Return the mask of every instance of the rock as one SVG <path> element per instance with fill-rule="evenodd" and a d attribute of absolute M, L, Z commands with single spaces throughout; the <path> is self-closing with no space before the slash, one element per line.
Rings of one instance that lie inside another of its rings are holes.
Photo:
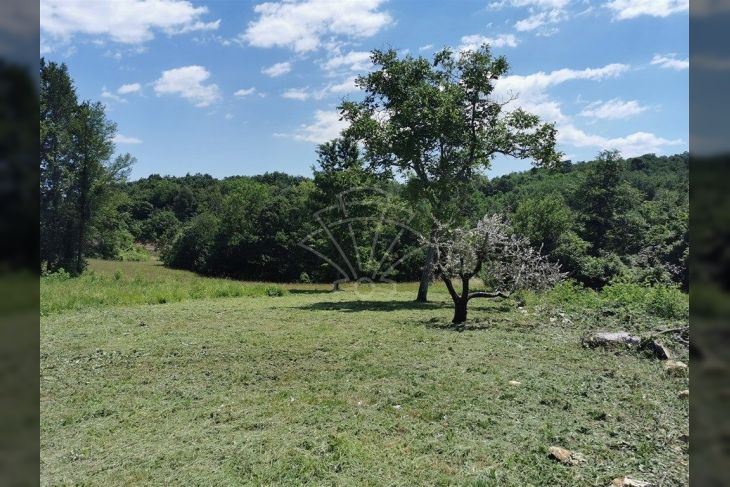
<path fill-rule="evenodd" d="M 645 341 L 646 342 L 642 343 L 641 348 L 650 352 L 657 358 L 661 360 L 671 360 L 672 356 L 670 351 L 661 341 L 654 339 Z"/>
<path fill-rule="evenodd" d="M 688 367 L 685 363 L 678 361 L 670 360 L 664 363 L 664 369 L 667 375 L 674 377 L 686 377 L 688 374 Z"/>
<path fill-rule="evenodd" d="M 508 382 L 510 383 L 508 384 L 515 386 L 521 385 L 521 383 L 520 381 L 512 380 Z"/>
<path fill-rule="evenodd" d="M 654 487 L 654 484 L 645 481 L 634 479 L 627 477 L 621 477 L 613 480 L 610 487 Z"/>
<path fill-rule="evenodd" d="M 678 393 L 678 397 L 681 398 L 688 398 L 689 396 L 689 390 L 683 390 Z"/>
<path fill-rule="evenodd" d="M 585 457 L 580 453 L 571 451 L 561 447 L 556 446 L 552 446 L 549 448 L 549 452 L 548 456 L 553 459 L 567 465 L 575 465 L 586 461 Z"/>
<path fill-rule="evenodd" d="M 607 348 L 615 348 L 638 347 L 642 341 L 639 337 L 631 335 L 628 332 L 622 331 L 620 332 L 598 332 L 583 339 L 583 345 L 592 348 L 602 347 Z"/>

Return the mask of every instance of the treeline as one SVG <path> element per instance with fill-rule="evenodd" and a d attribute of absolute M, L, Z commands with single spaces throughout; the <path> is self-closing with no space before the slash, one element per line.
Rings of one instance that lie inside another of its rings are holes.
<path fill-rule="evenodd" d="M 414 230 L 427 234 L 429 227 L 428 210 L 412 199 L 411 182 L 400 183 L 365 171 L 354 144 L 349 155 L 336 144 L 347 145 L 342 139 L 320 147 L 318 165 L 312 178 L 296 177 L 277 172 L 251 177 L 231 177 L 219 180 L 205 174 L 174 177 L 154 175 L 122 186 L 126 200 L 118 207 L 124 224 L 118 230 L 128 235 L 112 238 L 110 245 L 97 245 L 98 249 L 111 249 L 115 244 L 132 240 L 157 246 L 166 265 L 202 273 L 252 280 L 291 281 L 301 279 L 324 281 L 341 277 L 334 267 L 297 244 L 320 227 L 314 213 L 336 203 L 336 195 L 353 187 L 376 186 L 388 190 L 388 208 L 415 213 L 408 219 Z M 534 169 L 491 179 L 475 175 L 457 213 L 464 223 L 473 223 L 486 213 L 499 212 L 509 215 L 517 232 L 528 238 L 575 279 L 595 289 L 618 279 L 645 284 L 672 283 L 687 288 L 688 226 L 688 154 L 660 157 L 651 154 L 627 160 L 607 156 L 587 163 L 564 162 L 559 169 Z M 389 277 L 396 280 L 417 280 L 425 256 L 415 235 L 404 234 L 388 260 L 399 263 Z M 346 268 L 330 241 L 322 235 L 314 246 Z M 337 239 L 347 255 L 363 254 L 371 249 L 353 248 L 344 234 Z M 396 228 L 379 228 L 380 232 L 395 234 Z"/>
<path fill-rule="evenodd" d="M 603 151 L 594 162 L 571 164 L 555 151 L 555 127 L 521 110 L 501 115 L 501 107 L 489 98 L 492 80 L 478 73 L 506 73 L 506 59 L 492 57 L 487 45 L 455 57 L 448 49 L 436 54 L 433 63 L 423 58 L 399 57 L 394 50 L 372 52 L 372 61 L 381 68 L 357 79 L 368 95 L 361 104 L 343 103 L 339 110 L 352 124 L 339 138 L 319 146 L 311 179 L 278 173 L 217 179 L 201 174 L 173 177 L 155 175 L 133 182 L 126 181 L 134 158 L 127 154 L 114 157 L 115 124 L 106 118 L 103 104 L 79 100 L 65 64 L 40 62 L 40 249 L 42 266 L 50 273 L 62 269 L 76 276 L 84 270 L 85 257 L 142 258 L 142 245 L 155 247 L 166 265 L 210 275 L 269 281 L 324 281 L 365 278 L 420 281 L 423 289 L 433 257 L 426 250 L 438 227 L 433 220 L 452 225 L 472 226 L 488 212 L 508 215 L 515 229 L 576 280 L 595 289 L 618 280 L 643 284 L 670 283 L 688 288 L 688 154 L 660 157 L 651 154 L 623 160 L 615 151 Z M 533 161 L 535 168 L 489 180 L 483 173 L 497 152 Z M 377 114 L 386 99 L 400 116 L 378 121 Z"/>

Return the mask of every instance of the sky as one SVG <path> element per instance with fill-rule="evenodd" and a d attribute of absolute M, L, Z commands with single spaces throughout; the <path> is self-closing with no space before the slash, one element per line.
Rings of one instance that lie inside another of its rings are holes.
<path fill-rule="evenodd" d="M 522 107 L 557 125 L 559 149 L 572 161 L 590 160 L 602 149 L 617 148 L 626 158 L 647 153 L 670 154 L 688 151 L 688 0 L 454 0 L 450 1 L 378 0 L 194 1 L 172 0 L 40 0 L 40 53 L 48 60 L 67 63 L 81 99 L 100 100 L 107 106 L 107 117 L 117 123 L 116 151 L 137 157 L 132 179 L 154 174 L 175 175 L 206 173 L 219 177 L 279 171 L 310 176 L 318 144 L 336 137 L 344 126 L 335 107 L 344 99 L 359 100 L 363 95 L 354 84 L 354 78 L 370 71 L 369 50 L 392 48 L 404 55 L 429 57 L 445 46 L 458 51 L 489 43 L 495 54 L 507 56 L 511 73 L 498 81 L 494 95 L 499 101 L 518 95 L 505 109 Z M 530 161 L 502 158 L 494 161 L 488 173 L 493 176 L 529 168 Z"/>

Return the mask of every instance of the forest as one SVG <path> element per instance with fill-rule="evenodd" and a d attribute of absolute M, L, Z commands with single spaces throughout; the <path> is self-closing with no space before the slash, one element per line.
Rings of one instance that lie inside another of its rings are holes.
<path fill-rule="evenodd" d="M 220 179 L 201 174 L 178 177 L 154 175 L 135 181 L 118 183 L 113 207 L 99 218 L 91 245 L 91 256 L 130 260 L 147 258 L 143 247 L 157 250 L 167 265 L 208 275 L 253 280 L 292 282 L 302 278 L 320 282 L 333 280 L 333 269 L 321 265 L 318 258 L 297 244 L 317 226 L 312 216 L 329 198 L 355 184 L 370 184 L 389 189 L 397 200 L 409 201 L 409 182 L 378 181 L 361 166 L 348 169 L 352 176 L 344 181 L 337 179 L 321 155 L 311 179 L 277 172 L 254 176 L 239 176 Z M 615 279 L 643 284 L 672 284 L 686 288 L 688 245 L 688 155 L 660 156 L 648 155 L 617 161 L 564 162 L 559 170 L 538 168 L 489 179 L 483 175 L 474 180 L 468 199 L 467 223 L 473 223 L 485 213 L 508 213 L 516 231 L 536 244 L 543 243 L 543 251 L 571 277 L 589 287 L 599 288 Z M 417 280 L 423 255 L 415 254 L 398 268 L 397 280 Z M 406 254 L 416 241 L 404 241 L 400 251 Z M 425 215 L 416 215 L 416 223 L 426 221 Z"/>

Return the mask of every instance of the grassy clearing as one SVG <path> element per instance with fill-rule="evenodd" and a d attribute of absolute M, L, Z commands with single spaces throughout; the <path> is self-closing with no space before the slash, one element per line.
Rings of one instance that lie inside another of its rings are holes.
<path fill-rule="evenodd" d="M 41 315 L 47 315 L 69 310 L 84 310 L 95 307 L 103 307 L 125 305 L 160 304 L 178 302 L 193 299 L 273 295 L 285 294 L 286 290 L 281 286 L 270 283 L 247 282 L 225 279 L 203 278 L 190 271 L 167 269 L 158 260 L 135 262 L 109 261 L 90 259 L 88 270 L 81 277 L 72 279 L 62 273 L 41 278 Z M 289 287 L 319 289 L 327 286 L 302 286 Z"/>
<path fill-rule="evenodd" d="M 667 378 L 660 363 L 634 354 L 582 349 L 579 337 L 593 327 L 618 328 L 625 326 L 622 313 L 604 314 L 598 304 L 594 314 L 531 296 L 521 310 L 511 302 L 474 301 L 469 326 L 460 334 L 446 327 L 452 311 L 443 288 L 435 287 L 428 305 L 413 304 L 413 285 L 331 293 L 318 286 L 285 286 L 286 295 L 275 297 L 254 293 L 240 297 L 212 299 L 188 292 L 177 302 L 144 307 L 141 300 L 112 307 L 94 305 L 86 310 L 60 304 L 41 321 L 41 480 L 44 485 L 82 484 L 87 485 L 452 485 L 511 486 L 606 485 L 617 476 L 628 475 L 668 486 L 687 485 L 688 403 L 676 394 L 688 386 L 686 378 Z M 160 287 L 215 287 L 211 280 L 142 263 L 91 263 L 103 286 L 110 286 L 117 266 L 134 287 L 134 268 L 151 284 L 161 278 Z M 579 466 L 563 466 L 546 458 L 547 447 L 557 444 L 584 454 L 589 461 Z M 44 283 L 41 298 L 63 302 L 55 283 Z M 642 326 L 664 328 L 668 320 L 642 314 Z M 171 271 L 179 278 L 158 277 Z M 238 286 L 266 286 L 227 282 Z"/>

